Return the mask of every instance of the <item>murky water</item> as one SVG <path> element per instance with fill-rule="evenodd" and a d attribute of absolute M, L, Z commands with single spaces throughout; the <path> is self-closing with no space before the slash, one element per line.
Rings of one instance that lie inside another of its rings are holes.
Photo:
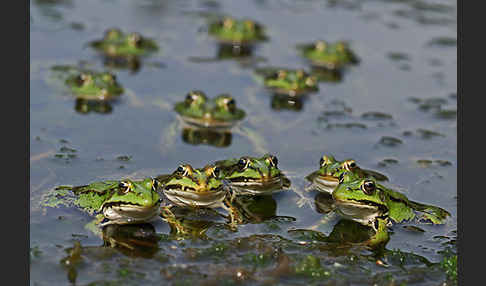
<path fill-rule="evenodd" d="M 457 124 L 456 120 L 457 58 L 456 40 L 457 34 L 456 1 L 405 0 L 401 1 L 332 1 L 135 1 L 121 0 L 33 1 L 31 5 L 30 46 L 30 207 L 31 285 L 80 285 L 199 284 L 210 285 L 244 283 L 255 285 L 278 283 L 291 285 L 315 283 L 338 285 L 397 285 L 402 282 L 419 285 L 437 285 L 446 279 L 446 273 L 439 265 L 445 248 L 455 252 L 457 200 Z M 102 179 L 151 176 L 171 172 L 183 161 L 198 167 L 217 160 L 245 155 L 259 155 L 269 152 L 279 157 L 279 166 L 292 180 L 292 191 L 275 194 L 269 202 L 275 205 L 277 218 L 240 226 L 236 234 L 226 230 L 218 219 L 207 222 L 206 239 L 173 240 L 169 226 L 161 221 L 154 222 L 147 232 L 155 231 L 153 246 L 144 251 L 131 251 L 101 246 L 104 242 L 83 227 L 91 218 L 75 210 L 41 208 L 38 202 L 43 194 L 59 184 L 79 185 Z M 311 201 L 299 208 L 299 190 L 307 184 L 303 177 L 317 169 L 320 156 L 327 153 L 339 159 L 353 158 L 363 166 L 385 173 L 391 180 L 387 184 L 398 188 L 414 200 L 444 207 L 453 217 L 443 226 L 418 225 L 426 232 L 415 232 L 398 224 L 394 226 L 385 257 L 388 267 L 377 265 L 370 252 L 360 249 L 337 250 L 318 240 L 306 240 L 288 231 L 295 229 L 312 229 L 328 235 L 339 220 L 316 212 L 314 199 L 318 192 L 305 194 Z M 160 52 L 145 58 L 137 71 L 122 69 L 113 70 L 126 92 L 107 114 L 92 112 L 83 114 L 76 111 L 74 98 L 65 93 L 50 71 L 52 65 L 85 63 L 98 70 L 104 69 L 103 59 L 86 44 L 98 38 L 110 27 L 139 32 L 158 41 Z M 319 93 L 308 95 L 297 110 L 275 109 L 275 99 L 255 78 L 253 71 L 257 67 L 278 66 L 309 69 L 308 64 L 297 53 L 295 45 L 316 40 L 347 40 L 360 60 L 359 64 L 346 69 L 337 81 L 319 83 Z M 220 146 L 185 142 L 171 106 L 192 89 L 200 89 L 210 96 L 229 92 L 248 115 L 240 126 L 263 138 L 258 144 L 243 132 L 228 133 Z M 209 12 L 252 18 L 265 26 L 270 40 L 257 46 L 251 58 L 243 61 L 229 59 L 200 61 L 196 59 L 216 59 L 218 45 L 207 35 L 205 14 Z M 321 268 L 300 275 L 296 269 L 309 253 L 318 258 Z M 82 255 L 69 267 L 62 261 L 77 242 L 81 244 Z M 175 126 L 176 133 L 167 132 Z"/>

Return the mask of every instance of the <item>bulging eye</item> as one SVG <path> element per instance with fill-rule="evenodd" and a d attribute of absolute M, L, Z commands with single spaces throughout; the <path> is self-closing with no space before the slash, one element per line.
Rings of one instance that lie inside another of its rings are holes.
<path fill-rule="evenodd" d="M 276 156 L 270 155 L 269 158 L 270 165 L 274 166 L 272 167 L 277 167 L 278 163 L 278 160 Z"/>
<path fill-rule="evenodd" d="M 319 163 L 321 167 L 323 167 L 328 164 L 329 160 L 329 158 L 325 155 L 322 157 L 321 158 Z"/>
<path fill-rule="evenodd" d="M 204 97 L 205 97 L 203 93 L 200 91 L 195 90 L 197 91 L 192 91 L 187 94 L 186 97 L 185 101 L 186 105 L 191 105 L 195 103 L 198 103 L 203 102 Z"/>
<path fill-rule="evenodd" d="M 185 167 L 182 165 L 181 165 L 177 168 L 176 172 L 183 174 L 185 171 Z"/>
<path fill-rule="evenodd" d="M 128 193 L 129 189 L 130 189 L 129 187 L 130 185 L 128 183 L 124 182 L 120 182 L 118 186 L 119 187 L 119 191 L 121 194 L 125 194 Z"/>
<path fill-rule="evenodd" d="M 236 107 L 236 103 L 234 99 L 232 98 L 228 101 L 227 101 L 226 105 L 229 111 L 233 112 L 234 110 L 235 112 Z"/>
<path fill-rule="evenodd" d="M 218 178 L 220 174 L 220 169 L 219 167 L 215 167 L 213 170 L 213 176 L 216 178 Z"/>
<path fill-rule="evenodd" d="M 365 194 L 370 195 L 375 191 L 376 187 L 374 182 L 370 180 L 365 180 L 362 185 L 362 189 Z"/>
<path fill-rule="evenodd" d="M 357 165 L 355 161 L 353 160 L 349 160 L 351 161 L 347 161 L 345 166 L 347 166 L 345 167 L 349 170 L 352 170 L 358 167 L 357 166 Z"/>
<path fill-rule="evenodd" d="M 159 183 L 156 179 L 152 179 L 153 183 L 152 181 L 152 187 L 155 192 L 159 187 Z"/>
<path fill-rule="evenodd" d="M 237 165 L 240 169 L 244 169 L 245 168 L 247 164 L 247 160 L 244 158 L 240 158 L 240 159 L 237 164 Z"/>

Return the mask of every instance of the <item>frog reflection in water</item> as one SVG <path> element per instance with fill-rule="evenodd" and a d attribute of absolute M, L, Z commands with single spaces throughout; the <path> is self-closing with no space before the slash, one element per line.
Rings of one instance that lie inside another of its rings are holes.
<path fill-rule="evenodd" d="M 104 257 L 111 257 L 115 252 L 119 252 L 129 257 L 153 258 L 155 254 L 159 251 L 159 244 L 160 238 L 157 234 L 153 225 L 149 223 L 143 223 L 139 224 L 126 224 L 122 225 L 116 224 L 111 224 L 103 227 L 102 234 L 103 244 L 100 246 L 82 246 L 79 241 L 74 241 L 74 246 L 66 249 L 65 250 L 68 255 L 60 260 L 60 264 L 66 269 L 69 282 L 75 284 L 78 275 L 77 268 L 91 259 L 98 261 Z"/>
<path fill-rule="evenodd" d="M 389 234 L 387 228 L 387 219 L 386 216 L 377 218 L 373 225 L 364 225 L 359 222 L 345 218 L 341 218 L 334 226 L 332 231 L 327 237 L 323 235 L 325 241 L 327 242 L 343 244 L 361 244 L 376 250 L 383 249 L 386 244 L 389 240 Z M 318 193 L 315 197 L 316 212 L 332 217 L 332 213 L 329 212 L 335 210 L 334 201 L 330 193 Z M 309 228 L 312 229 L 316 229 L 321 225 L 329 222 L 330 218 L 325 217 L 316 225 Z M 311 232 L 314 230 L 307 230 Z"/>
<path fill-rule="evenodd" d="M 206 143 L 218 147 L 223 147 L 228 146 L 231 141 L 231 137 L 228 137 L 228 133 L 235 133 L 243 136 L 249 139 L 253 144 L 256 150 L 261 153 L 266 153 L 265 144 L 263 138 L 255 132 L 245 127 L 238 124 L 246 115 L 244 111 L 236 106 L 236 102 L 230 95 L 222 94 L 214 98 L 210 99 L 201 91 L 191 91 L 186 96 L 184 101 L 176 103 L 174 109 L 178 114 L 180 119 L 166 129 L 162 136 L 162 147 L 163 151 L 173 146 L 174 134 L 183 125 L 183 140 L 192 144 L 199 143 Z"/>
<path fill-rule="evenodd" d="M 298 112 L 302 110 L 304 101 L 304 96 L 306 95 L 299 97 L 291 96 L 279 94 L 275 94 L 272 96 L 271 107 L 272 109 L 277 111 L 286 110 L 296 111 Z"/>
<path fill-rule="evenodd" d="M 58 207 L 62 206 L 75 207 L 97 218 L 85 227 L 99 235 L 99 226 L 104 226 L 112 224 L 130 224 L 146 222 L 155 218 L 159 213 L 159 209 L 161 201 L 159 194 L 157 193 L 158 181 L 151 178 L 141 180 L 135 180 L 107 181 L 95 182 L 88 185 L 78 186 L 73 187 L 67 186 L 60 186 L 49 192 L 42 198 L 41 205 L 48 207 Z"/>
<path fill-rule="evenodd" d="M 258 80 L 261 80 L 266 88 L 275 94 L 294 96 L 302 95 L 316 92 L 319 90 L 317 78 L 314 76 L 309 74 L 302 69 L 290 69 L 272 67 L 262 68 L 254 70 Z"/>
<path fill-rule="evenodd" d="M 143 37 L 140 33 L 124 33 L 118 29 L 114 28 L 106 31 L 103 39 L 91 42 L 89 45 L 104 55 L 105 65 L 120 68 L 128 68 L 133 71 L 137 71 L 141 65 L 140 57 L 156 52 L 158 48 L 157 44 L 151 39 Z"/>
<path fill-rule="evenodd" d="M 103 114 L 107 114 L 111 113 L 113 109 L 110 103 L 105 101 L 98 101 L 86 100 L 81 98 L 77 98 L 75 104 L 75 109 L 78 113 L 85 114 L 92 112 Z"/>
<path fill-rule="evenodd" d="M 221 178 L 220 168 L 214 165 L 208 165 L 203 168 L 195 169 L 190 164 L 182 164 L 171 174 L 158 175 L 156 179 L 163 185 L 162 192 L 167 200 L 166 205 L 162 207 L 162 217 L 175 228 L 177 233 L 183 234 L 187 232 L 184 227 L 171 210 L 175 206 L 195 209 L 202 208 L 208 209 L 223 208 L 229 213 L 229 225 L 232 229 L 236 229 L 236 225 L 241 222 L 241 219 L 231 203 L 231 191 L 229 187 Z"/>
<path fill-rule="evenodd" d="M 79 99 L 83 100 L 84 102 L 88 101 L 95 102 L 105 102 L 113 100 L 119 97 L 124 91 L 124 90 L 117 81 L 115 75 L 109 72 L 101 72 L 80 68 L 73 66 L 55 66 L 51 69 L 58 74 L 60 78 L 65 78 L 64 83 L 69 89 L 69 91 Z"/>

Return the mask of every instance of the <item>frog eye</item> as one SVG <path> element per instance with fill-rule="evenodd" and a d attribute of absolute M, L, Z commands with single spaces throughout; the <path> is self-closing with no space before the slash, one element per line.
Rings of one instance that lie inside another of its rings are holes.
<path fill-rule="evenodd" d="M 105 33 L 105 39 L 108 40 L 113 39 L 121 35 L 121 31 L 119 29 L 114 28 L 107 30 Z"/>
<path fill-rule="evenodd" d="M 323 158 L 322 156 L 319 163 L 321 167 L 323 167 L 329 163 L 330 162 L 330 158 L 329 160 L 328 156 L 324 155 Z"/>
<path fill-rule="evenodd" d="M 353 160 L 349 160 L 344 163 L 346 164 L 344 164 L 346 169 L 348 170 L 352 170 L 357 168 L 357 165 L 355 161 Z"/>
<path fill-rule="evenodd" d="M 152 179 L 152 187 L 155 192 L 158 188 L 159 186 L 159 184 L 158 180 L 154 179 Z"/>
<path fill-rule="evenodd" d="M 284 70 L 279 70 L 277 73 L 278 79 L 283 79 L 287 76 L 287 72 Z"/>
<path fill-rule="evenodd" d="M 120 182 L 118 186 L 119 188 L 119 193 L 121 194 L 125 194 L 129 192 L 130 188 L 130 184 L 126 182 Z"/>
<path fill-rule="evenodd" d="M 243 169 L 247 167 L 247 161 L 249 161 L 245 158 L 240 158 L 240 159 L 237 164 L 237 165 L 239 169 Z"/>
<path fill-rule="evenodd" d="M 326 49 L 327 45 L 327 43 L 323 41 L 320 41 L 316 42 L 315 46 L 316 50 L 320 51 L 324 51 Z"/>
<path fill-rule="evenodd" d="M 181 165 L 177 168 L 176 172 L 178 173 L 182 173 L 181 174 L 185 173 L 185 167 L 182 165 Z"/>
<path fill-rule="evenodd" d="M 142 38 L 139 33 L 133 33 L 129 35 L 128 40 L 129 44 L 135 47 L 137 47 L 141 44 Z"/>
<path fill-rule="evenodd" d="M 277 157 L 272 155 L 269 155 L 267 160 L 268 160 L 271 166 L 276 167 L 277 167 L 278 161 Z"/>
<path fill-rule="evenodd" d="M 186 95 L 185 104 L 189 106 L 195 103 L 201 103 L 204 101 L 205 97 L 204 93 L 201 91 L 191 91 Z"/>
<path fill-rule="evenodd" d="M 226 106 L 227 108 L 230 112 L 234 112 L 236 109 L 236 103 L 234 99 L 232 98 L 230 99 L 226 102 Z"/>
<path fill-rule="evenodd" d="M 213 176 L 216 178 L 218 178 L 220 174 L 220 168 L 218 167 L 214 167 L 213 170 Z"/>
<path fill-rule="evenodd" d="M 376 187 L 374 182 L 370 180 L 365 180 L 361 186 L 362 191 L 366 194 L 369 195 L 370 195 L 375 191 Z"/>

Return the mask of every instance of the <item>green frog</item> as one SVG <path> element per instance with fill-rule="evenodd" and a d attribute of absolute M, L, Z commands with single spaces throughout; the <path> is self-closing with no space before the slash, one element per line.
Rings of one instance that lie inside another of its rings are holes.
<path fill-rule="evenodd" d="M 60 78 L 65 78 L 65 84 L 69 89 L 72 94 L 76 95 L 76 98 L 91 101 L 108 101 L 119 97 L 124 91 L 123 87 L 117 82 L 115 75 L 109 72 L 102 72 L 81 68 L 74 66 L 61 65 L 52 67 L 52 71 L 59 72 Z"/>
<path fill-rule="evenodd" d="M 226 16 L 221 19 L 217 19 L 209 24 L 208 31 L 209 35 L 213 36 L 219 43 L 228 44 L 235 46 L 251 45 L 263 41 L 267 40 L 263 26 L 256 22 L 248 19 L 237 19 L 227 16 Z"/>
<path fill-rule="evenodd" d="M 245 111 L 237 107 L 236 102 L 233 97 L 227 94 L 221 94 L 213 98 L 208 98 L 204 92 L 196 90 L 189 92 L 186 96 L 185 100 L 176 103 L 174 109 L 178 115 L 179 120 L 167 128 L 162 136 L 162 145 L 163 151 L 173 146 L 175 135 L 178 129 L 184 128 L 189 128 L 193 131 L 183 131 L 183 139 L 188 139 L 192 145 L 191 139 L 199 139 L 188 136 L 197 133 L 200 139 L 193 142 L 219 142 L 228 143 L 228 136 L 224 135 L 229 132 L 239 134 L 249 139 L 253 144 L 258 152 L 265 153 L 266 151 L 264 139 L 257 133 L 248 128 L 237 124 L 244 119 L 246 115 Z M 217 143 L 215 146 L 220 147 Z"/>
<path fill-rule="evenodd" d="M 137 70 L 140 66 L 140 57 L 156 52 L 159 48 L 155 41 L 149 38 L 144 37 L 138 33 L 125 33 L 118 29 L 114 28 L 106 30 L 103 39 L 93 41 L 88 44 L 101 53 L 105 56 L 105 65 L 112 65 L 123 68 L 128 67 L 133 70 Z"/>
<path fill-rule="evenodd" d="M 271 194 L 274 192 L 284 190 L 290 187 L 291 182 L 278 167 L 278 160 L 276 156 L 270 154 L 266 154 L 261 157 L 244 156 L 239 158 L 233 158 L 213 163 L 221 169 L 221 178 L 229 182 L 230 185 L 236 195 L 256 195 Z"/>
<path fill-rule="evenodd" d="M 41 201 L 41 205 L 49 207 L 73 206 L 97 218 L 85 227 L 99 235 L 97 226 L 101 227 L 112 224 L 130 224 L 146 222 L 156 217 L 159 213 L 159 209 L 161 201 L 160 197 L 157 191 L 159 187 L 158 181 L 152 178 L 140 180 L 113 180 L 94 182 L 88 185 L 76 186 L 60 186 L 45 195 Z"/>
<path fill-rule="evenodd" d="M 360 168 L 354 159 L 348 159 L 340 161 L 336 160 L 334 156 L 330 155 L 324 155 L 320 158 L 319 165 L 320 169 L 310 174 L 305 178 L 312 183 L 307 189 L 311 188 L 323 192 L 331 194 L 339 183 L 339 179 L 342 174 L 346 172 L 350 172 L 357 176 L 362 178 L 371 176 L 380 181 L 386 181 L 389 179 L 384 175 L 375 171 Z"/>
<path fill-rule="evenodd" d="M 261 77 L 265 87 L 275 94 L 279 94 L 291 96 L 303 95 L 316 92 L 319 90 L 318 85 L 318 81 L 316 77 L 307 73 L 307 72 L 302 69 L 289 69 L 281 68 L 268 67 L 254 70 L 257 77 Z"/>
<path fill-rule="evenodd" d="M 355 54 L 351 50 L 348 43 L 343 41 L 339 41 L 335 43 L 331 43 L 321 40 L 319 40 L 313 43 L 298 45 L 297 48 L 301 53 L 303 57 L 310 61 L 312 65 L 328 69 L 330 70 L 339 69 L 347 65 L 356 64 L 358 60 Z"/>
<path fill-rule="evenodd" d="M 379 184 L 375 178 L 371 177 L 364 178 L 357 176 L 352 173 L 342 173 L 339 184 L 332 194 L 337 211 L 345 217 L 366 225 L 372 226 L 376 223 L 376 219 L 386 217 L 390 223 L 399 223 L 412 220 L 416 218 L 420 221 L 426 221 L 435 224 L 443 224 L 450 215 L 450 213 L 441 208 L 416 202 L 408 199 L 405 195 Z M 417 212 L 422 214 L 419 216 L 415 213 Z"/>
<path fill-rule="evenodd" d="M 187 232 L 184 227 L 171 210 L 174 206 L 196 209 L 201 208 L 212 209 L 221 207 L 229 213 L 229 226 L 234 230 L 237 224 L 241 222 L 241 219 L 231 203 L 232 192 L 229 186 L 225 181 L 221 179 L 221 172 L 219 167 L 215 165 L 206 165 L 205 167 L 197 169 L 188 164 L 182 164 L 171 174 L 165 174 L 155 177 L 162 185 L 162 193 L 167 199 L 166 203 L 162 208 L 162 217 L 179 233 L 183 234 Z"/>

